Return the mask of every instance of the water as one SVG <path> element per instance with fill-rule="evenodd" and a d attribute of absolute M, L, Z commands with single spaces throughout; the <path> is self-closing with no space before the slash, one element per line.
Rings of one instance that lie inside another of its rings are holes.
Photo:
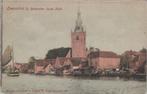
<path fill-rule="evenodd" d="M 66 77 L 48 76 L 50 75 L 43 76 L 39 76 L 26 74 L 22 74 L 18 77 L 9 77 L 5 74 L 3 74 L 3 81 L 2 90 L 4 93 L 5 94 L 145 94 L 146 87 L 146 83 L 145 82 L 135 81 L 126 81 L 115 78 L 113 79 L 91 79 L 78 78 L 72 77 Z"/>

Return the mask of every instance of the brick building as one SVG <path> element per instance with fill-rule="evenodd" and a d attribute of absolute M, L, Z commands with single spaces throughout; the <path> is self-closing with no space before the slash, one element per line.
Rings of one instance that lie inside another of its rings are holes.
<path fill-rule="evenodd" d="M 82 25 L 81 14 L 82 13 L 78 12 L 77 17 L 76 24 L 75 28 L 73 32 L 71 32 L 71 41 L 72 53 L 72 57 L 75 58 L 80 58 L 78 57 L 82 58 L 86 58 L 86 31 L 85 33 L 84 29 Z"/>
<path fill-rule="evenodd" d="M 107 69 L 115 69 L 119 68 L 120 62 L 120 55 L 119 57 L 116 53 L 109 51 L 95 51 L 97 52 L 93 52 L 89 53 L 88 58 L 89 56 L 89 65 L 95 68 L 96 69 L 106 70 Z"/>

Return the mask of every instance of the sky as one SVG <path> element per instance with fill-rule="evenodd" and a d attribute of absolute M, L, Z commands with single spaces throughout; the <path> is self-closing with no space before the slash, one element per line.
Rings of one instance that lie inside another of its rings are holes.
<path fill-rule="evenodd" d="M 62 47 L 71 47 L 71 31 L 74 31 L 75 22 L 77 15 L 78 8 L 80 8 L 83 25 L 86 32 L 86 48 L 93 47 L 98 48 L 101 50 L 112 51 L 118 54 L 122 54 L 125 50 L 135 50 L 137 51 L 143 48 L 147 48 L 147 1 L 145 0 L 4 0 L 3 13 L 3 50 L 9 45 L 13 45 L 14 49 L 15 59 L 17 62 L 24 63 L 28 62 L 30 56 L 34 56 L 37 58 L 44 58 L 48 50 L 50 49 Z M 34 8 L 36 10 L 30 10 Z M 53 10 L 50 9 L 53 8 Z"/>

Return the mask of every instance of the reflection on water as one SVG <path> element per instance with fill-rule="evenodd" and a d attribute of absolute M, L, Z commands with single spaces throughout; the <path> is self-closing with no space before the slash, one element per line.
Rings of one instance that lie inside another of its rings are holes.
<path fill-rule="evenodd" d="M 92 79 L 88 78 L 70 77 L 66 77 L 48 76 L 50 75 L 43 76 L 39 76 L 26 74 L 22 74 L 18 77 L 8 77 L 7 75 L 3 74 L 3 80 L 2 91 L 6 94 L 145 94 L 146 83 L 145 82 L 135 81 L 127 81 L 121 80 L 117 78 L 108 78 L 98 79 L 99 78 Z"/>

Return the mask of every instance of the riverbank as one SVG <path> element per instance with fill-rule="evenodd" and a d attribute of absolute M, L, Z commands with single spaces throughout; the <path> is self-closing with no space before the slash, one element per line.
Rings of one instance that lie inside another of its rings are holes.
<path fill-rule="evenodd" d="M 20 76 L 18 77 L 9 77 L 5 74 L 3 74 L 2 86 L 2 90 L 4 93 L 5 94 L 145 94 L 146 88 L 146 83 L 141 81 L 136 81 L 130 80 L 124 81 L 126 80 L 119 79 L 115 77 L 111 78 L 99 78 L 95 79 L 87 78 L 76 77 L 62 76 L 64 77 L 57 76 L 45 75 L 43 76 L 27 74 L 20 74 Z"/>

